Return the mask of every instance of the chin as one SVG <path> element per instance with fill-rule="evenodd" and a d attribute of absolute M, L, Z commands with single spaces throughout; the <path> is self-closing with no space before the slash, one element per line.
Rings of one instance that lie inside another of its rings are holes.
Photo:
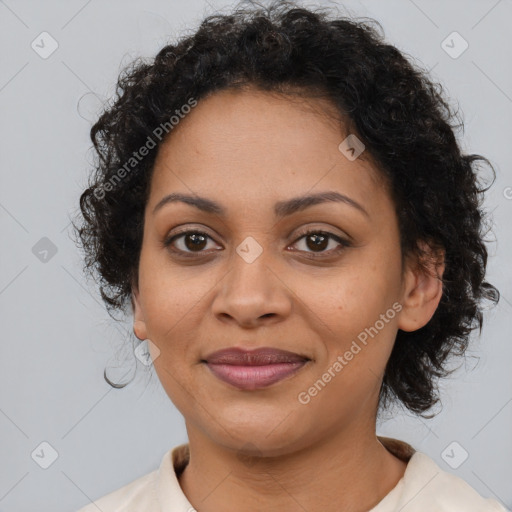
<path fill-rule="evenodd" d="M 228 448 L 250 455 L 278 456 L 300 448 L 302 444 L 306 444 L 307 432 L 298 432 L 296 421 L 285 426 L 285 422 L 276 421 L 277 417 L 275 413 L 271 418 L 263 419 L 249 424 L 234 420 L 231 422 L 224 417 L 214 422 L 219 426 L 210 436 L 215 442 Z M 206 427 L 211 428 L 212 422 Z"/>

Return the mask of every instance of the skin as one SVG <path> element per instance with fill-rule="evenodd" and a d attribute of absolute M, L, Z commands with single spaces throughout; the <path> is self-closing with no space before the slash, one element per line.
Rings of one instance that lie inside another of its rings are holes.
<path fill-rule="evenodd" d="M 179 481 L 190 503 L 199 511 L 362 511 L 371 509 L 396 485 L 407 465 L 387 451 L 376 437 L 375 425 L 381 381 L 398 329 L 411 332 L 425 325 L 435 312 L 442 293 L 442 281 L 408 261 L 402 274 L 398 222 L 390 196 L 369 159 L 348 160 L 337 147 L 346 137 L 341 124 L 325 114 L 333 107 L 321 99 L 298 100 L 250 89 L 218 92 L 200 101 L 159 147 L 145 215 L 138 283 L 133 285 L 134 331 L 139 339 L 149 339 L 155 370 L 168 396 L 185 418 L 191 458 Z M 312 359 L 299 372 L 262 390 L 241 390 L 217 379 L 200 360 L 214 351 L 233 346 L 248 348 L 273 347 L 299 353 Z M 297 396 L 311 387 L 364 330 L 375 323 L 396 301 L 403 307 L 307 405 L 299 403 Z M 324 202 L 279 220 L 274 215 L 274 203 L 294 197 L 322 191 L 337 191 L 362 204 L 368 215 L 345 203 Z M 161 199 L 174 191 L 213 199 L 226 209 L 225 215 L 207 213 L 178 201 L 152 212 Z M 300 233 L 306 228 L 322 230 L 352 241 L 345 249 L 333 238 L 317 249 Z M 177 227 L 202 230 L 209 236 L 198 251 L 185 235 L 166 248 L 161 242 L 178 231 Z M 263 250 L 259 257 L 249 264 L 235 250 L 250 235 Z M 430 269 L 442 277 L 444 263 Z M 179 249 L 193 257 L 179 257 Z"/>

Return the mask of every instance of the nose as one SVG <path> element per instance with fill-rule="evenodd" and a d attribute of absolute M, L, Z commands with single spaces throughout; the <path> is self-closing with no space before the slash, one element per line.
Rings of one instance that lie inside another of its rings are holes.
<path fill-rule="evenodd" d="M 252 328 L 262 325 L 269 325 L 281 321 L 290 315 L 292 308 L 292 292 L 283 280 L 282 273 L 272 264 L 271 259 L 261 255 L 255 260 L 250 263 L 234 252 L 229 272 L 219 284 L 219 288 L 212 304 L 213 313 L 216 318 L 225 323 L 234 323 L 246 328 Z"/>

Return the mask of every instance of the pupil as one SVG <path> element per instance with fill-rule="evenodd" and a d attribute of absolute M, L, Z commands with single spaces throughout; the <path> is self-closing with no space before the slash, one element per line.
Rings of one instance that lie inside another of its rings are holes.
<path fill-rule="evenodd" d="M 314 240 L 315 241 L 313 247 L 309 247 L 312 248 L 321 249 L 325 249 L 326 245 L 325 243 L 327 239 L 328 238 L 322 235 L 321 235 L 313 234 L 315 235 L 311 235 L 308 237 L 308 241 Z M 319 239 L 321 239 L 319 244 Z"/>
<path fill-rule="evenodd" d="M 205 247 L 200 245 L 205 243 L 206 237 L 202 235 L 198 234 L 192 234 L 187 236 L 186 236 L 185 240 L 187 248 L 190 249 L 203 249 L 201 248 Z M 191 245 L 187 242 L 192 241 Z"/>

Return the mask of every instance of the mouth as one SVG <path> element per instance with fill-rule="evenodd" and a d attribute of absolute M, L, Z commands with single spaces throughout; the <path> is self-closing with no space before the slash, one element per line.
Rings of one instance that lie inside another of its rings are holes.
<path fill-rule="evenodd" d="M 293 375 L 306 365 L 311 359 L 296 353 L 264 347 L 259 349 L 249 351 L 241 348 L 232 348 L 214 352 L 201 361 L 206 365 L 213 375 L 222 381 L 244 390 L 252 390 L 264 388 Z"/>

